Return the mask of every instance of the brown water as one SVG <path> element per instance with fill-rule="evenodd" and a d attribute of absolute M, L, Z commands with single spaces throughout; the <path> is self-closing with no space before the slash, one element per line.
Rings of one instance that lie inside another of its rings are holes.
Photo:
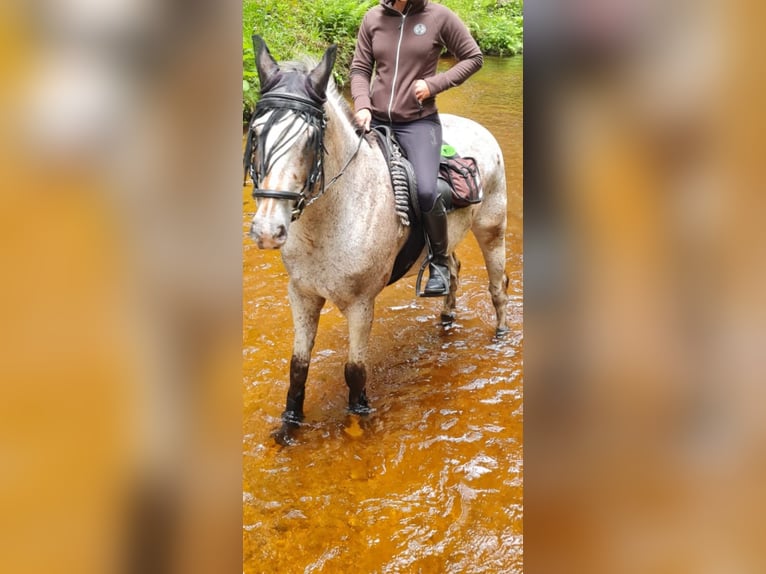
<path fill-rule="evenodd" d="M 481 253 L 472 235 L 457 250 L 462 266 L 455 325 L 446 330 L 437 322 L 442 299 L 416 299 L 412 277 L 386 288 L 377 300 L 370 348 L 368 394 L 374 413 L 360 422 L 346 415 L 347 389 L 342 375 L 347 347 L 346 321 L 329 302 L 322 314 L 307 385 L 305 409 L 306 421 L 296 446 L 278 448 L 269 435 L 279 425 L 287 390 L 293 327 L 286 292 L 287 276 L 277 251 L 261 251 L 244 238 L 243 333 L 243 572 L 248 573 L 422 573 L 522 572 L 522 59 L 509 59 L 487 58 L 483 69 L 464 86 L 439 96 L 439 111 L 469 116 L 490 128 L 504 151 L 508 184 L 507 272 L 509 276 L 509 336 L 501 341 L 493 340 L 495 319 Z M 249 187 L 243 189 L 245 232 L 254 209 Z"/>

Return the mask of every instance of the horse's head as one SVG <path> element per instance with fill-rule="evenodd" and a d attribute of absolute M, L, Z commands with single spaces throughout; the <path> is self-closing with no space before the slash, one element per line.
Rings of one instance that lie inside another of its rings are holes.
<path fill-rule="evenodd" d="M 306 204 L 316 192 L 321 193 L 324 183 L 323 156 L 323 143 L 325 120 L 324 106 L 327 88 L 335 59 L 336 45 L 328 48 L 319 64 L 312 70 L 296 65 L 287 65 L 282 69 L 272 56 L 262 38 L 253 35 L 255 59 L 261 87 L 261 95 L 249 131 L 245 155 L 245 168 L 250 171 L 254 184 L 253 196 L 258 199 L 258 208 L 251 225 L 250 234 L 260 248 L 280 248 L 286 241 L 290 222 L 299 217 Z"/>

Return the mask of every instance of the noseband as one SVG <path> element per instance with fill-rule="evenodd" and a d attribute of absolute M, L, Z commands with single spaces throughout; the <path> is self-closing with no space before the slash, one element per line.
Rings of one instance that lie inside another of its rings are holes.
<path fill-rule="evenodd" d="M 254 183 L 253 198 L 271 198 L 293 200 L 296 204 L 292 212 L 292 221 L 299 218 L 304 208 L 324 193 L 325 186 L 324 175 L 324 132 L 326 125 L 326 117 L 323 106 L 303 97 L 289 94 L 265 93 L 257 103 L 254 119 L 250 126 L 245 152 L 245 169 L 250 175 Z M 288 152 L 297 135 L 290 137 L 291 132 L 298 122 L 303 122 L 308 130 L 309 137 L 308 148 L 313 161 L 308 176 L 299 192 L 283 190 L 265 189 L 260 187 L 262 181 L 270 172 L 276 161 Z M 289 124 L 270 149 L 266 150 L 264 145 L 258 145 L 261 138 L 264 143 L 273 126 L 285 118 L 289 114 L 293 115 Z M 255 120 L 268 112 L 273 112 L 264 125 L 260 138 L 255 133 Z M 311 197 L 313 190 L 319 183 L 319 193 Z"/>

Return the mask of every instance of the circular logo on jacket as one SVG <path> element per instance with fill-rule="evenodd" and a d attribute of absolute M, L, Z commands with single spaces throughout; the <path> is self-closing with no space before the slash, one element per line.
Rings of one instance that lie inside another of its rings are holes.
<path fill-rule="evenodd" d="M 427 30 L 426 26 L 422 23 L 418 23 L 414 28 L 413 30 L 414 34 L 420 36 L 425 34 Z"/>

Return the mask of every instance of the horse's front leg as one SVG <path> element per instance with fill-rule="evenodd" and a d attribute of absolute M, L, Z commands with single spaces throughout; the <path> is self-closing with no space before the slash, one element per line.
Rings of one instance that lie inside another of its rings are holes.
<path fill-rule="evenodd" d="M 290 364 L 290 380 L 285 410 L 282 414 L 282 426 L 274 435 L 275 440 L 281 444 L 288 444 L 291 440 L 294 433 L 304 418 L 303 410 L 305 394 L 305 386 L 308 374 L 310 359 L 317 331 L 320 312 L 325 302 L 324 298 L 299 291 L 291 282 L 288 287 L 288 293 L 293 317 L 294 333 L 293 353 Z"/>
<path fill-rule="evenodd" d="M 349 332 L 349 345 L 348 360 L 345 366 L 344 374 L 346 383 L 349 389 L 349 412 L 356 414 L 369 414 L 370 409 L 366 395 L 366 384 L 367 376 L 366 361 L 369 339 L 372 325 L 374 310 L 374 300 L 356 302 L 342 311 L 347 317 Z"/>

